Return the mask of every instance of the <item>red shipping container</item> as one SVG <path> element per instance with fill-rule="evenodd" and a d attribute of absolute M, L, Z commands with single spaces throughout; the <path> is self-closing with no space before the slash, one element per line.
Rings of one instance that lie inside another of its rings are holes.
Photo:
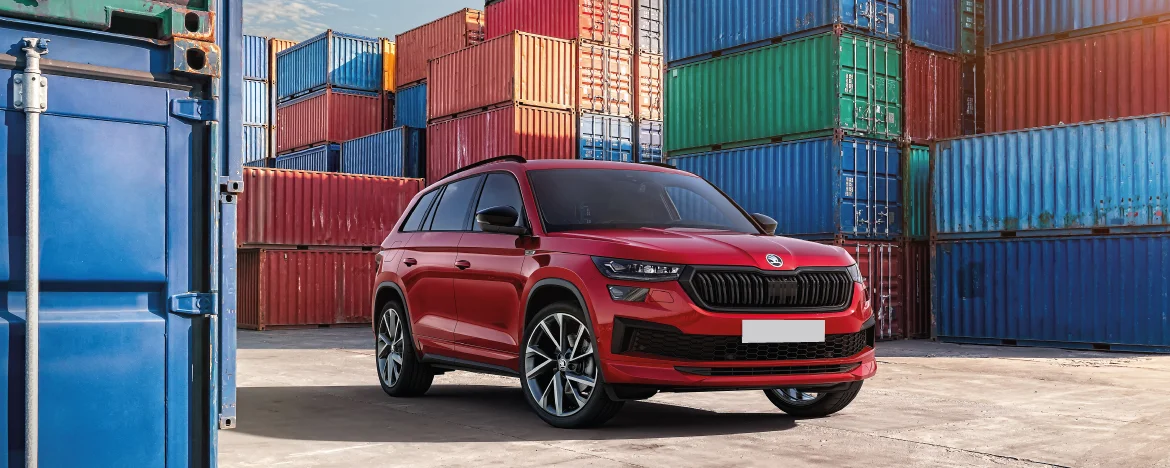
<path fill-rule="evenodd" d="M 494 157 L 509 155 L 519 155 L 529 159 L 575 159 L 577 155 L 577 136 L 576 117 L 573 112 L 524 106 L 507 106 L 483 112 L 432 123 L 427 127 L 427 179 L 429 183 L 436 182 L 446 175 L 467 165 Z"/>
<path fill-rule="evenodd" d="M 1170 112 L 1170 23 L 1159 23 L 1152 25 L 988 53 L 986 62 L 987 132 L 998 132 Z"/>
<path fill-rule="evenodd" d="M 633 113 L 634 70 L 633 55 L 627 51 L 583 42 L 578 45 L 579 89 L 580 98 L 578 107 L 581 112 L 585 112 L 624 117 L 631 117 Z"/>
<path fill-rule="evenodd" d="M 905 271 L 904 276 L 906 307 L 904 331 L 906 338 L 915 339 L 931 338 L 932 333 L 930 282 L 930 261 L 931 251 L 928 241 L 905 241 L 903 253 Z"/>
<path fill-rule="evenodd" d="M 839 239 L 822 243 L 843 247 L 857 262 L 862 274 L 866 279 L 867 293 L 877 319 L 877 337 L 881 340 L 893 340 L 905 337 L 905 330 L 907 307 L 904 273 L 904 255 L 902 243 L 891 241 L 862 241 Z"/>
<path fill-rule="evenodd" d="M 484 13 L 478 10 L 464 9 L 416 28 L 397 35 L 395 40 L 397 48 L 395 79 L 397 88 L 407 87 L 427 79 L 428 62 L 436 58 L 482 42 L 484 41 Z"/>
<path fill-rule="evenodd" d="M 342 324 L 370 324 L 372 315 L 372 292 L 376 274 L 375 252 L 363 251 L 295 250 L 257 249 L 238 251 L 238 314 L 237 323 L 240 328 L 263 330 L 274 327 L 297 327 Z"/>
<path fill-rule="evenodd" d="M 487 108 L 507 104 L 518 104 L 566 110 L 575 108 L 574 86 L 576 63 L 574 42 L 524 33 L 515 32 L 432 60 L 427 87 L 428 116 L 433 120 L 471 111 L 481 111 Z"/>
<path fill-rule="evenodd" d="M 633 0 L 501 0 L 486 6 L 488 39 L 502 36 L 517 30 L 545 36 L 574 40 L 580 40 L 626 50 L 632 50 L 633 16 Z"/>
<path fill-rule="evenodd" d="M 277 153 L 282 154 L 325 143 L 339 143 L 381 131 L 383 124 L 383 110 L 385 99 L 383 93 L 353 91 L 337 89 L 326 89 L 279 105 L 277 109 Z"/>
<path fill-rule="evenodd" d="M 637 66 L 635 96 L 638 102 L 638 119 L 643 120 L 650 120 L 659 121 L 663 120 L 663 96 L 664 90 L 663 81 L 665 62 L 662 56 L 646 54 L 638 54 L 637 59 Z"/>
<path fill-rule="evenodd" d="M 963 110 L 961 61 L 957 58 L 922 48 L 907 45 L 904 50 L 904 73 L 905 87 L 904 102 L 905 128 L 906 136 L 915 143 L 923 143 L 940 139 L 957 137 L 961 134 L 962 126 Z"/>
<path fill-rule="evenodd" d="M 423 187 L 422 180 L 361 175 L 244 167 L 244 192 L 239 196 L 237 224 L 239 246 L 285 245 L 294 246 L 369 247 L 379 246 L 392 229 L 413 198 Z"/>

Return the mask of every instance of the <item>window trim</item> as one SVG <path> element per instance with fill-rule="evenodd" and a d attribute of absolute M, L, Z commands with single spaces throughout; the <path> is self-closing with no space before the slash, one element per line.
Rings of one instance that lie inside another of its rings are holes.
<path fill-rule="evenodd" d="M 422 232 L 464 233 L 469 232 L 470 226 L 468 222 L 472 217 L 472 212 L 478 202 L 478 198 L 486 179 L 485 173 L 476 173 L 444 184 L 442 188 L 443 192 L 428 215 L 428 219 L 424 220 L 426 227 Z M 482 178 L 475 187 L 472 202 L 473 203 L 469 203 L 468 211 L 464 213 L 464 223 L 461 230 L 439 230 L 433 229 L 433 224 L 437 210 L 447 190 L 451 185 L 471 179 L 478 177 Z"/>
<path fill-rule="evenodd" d="M 518 220 L 523 228 L 531 229 L 531 224 L 528 220 L 526 214 L 527 211 L 524 205 L 524 191 L 519 179 L 516 175 L 510 171 L 502 170 L 496 170 L 479 173 L 484 176 L 484 181 L 480 184 L 480 188 L 472 208 L 471 219 L 471 223 L 466 232 L 478 234 L 487 234 L 515 236 L 515 234 L 499 233 L 495 233 L 475 230 L 476 223 L 475 216 L 488 176 L 495 174 L 503 174 L 511 176 L 517 187 L 521 203 Z"/>

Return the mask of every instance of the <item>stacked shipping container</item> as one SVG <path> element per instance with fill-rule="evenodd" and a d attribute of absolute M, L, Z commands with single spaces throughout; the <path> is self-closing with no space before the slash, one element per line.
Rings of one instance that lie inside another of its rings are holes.
<path fill-rule="evenodd" d="M 244 36 L 243 44 L 244 80 L 242 89 L 244 101 L 243 143 L 243 161 L 248 166 L 265 166 L 272 155 L 271 141 L 273 125 L 271 101 L 272 86 L 269 47 L 269 39 L 257 36 Z"/>

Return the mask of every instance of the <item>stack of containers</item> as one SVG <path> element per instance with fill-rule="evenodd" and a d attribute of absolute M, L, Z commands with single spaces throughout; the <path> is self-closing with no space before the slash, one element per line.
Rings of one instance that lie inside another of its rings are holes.
<path fill-rule="evenodd" d="M 879 336 L 885 340 L 905 336 L 907 306 L 904 270 L 902 179 L 903 173 L 902 120 L 902 1 L 882 0 L 862 4 L 851 0 L 747 0 L 732 2 L 701 0 L 668 0 L 666 6 L 666 72 L 665 147 L 671 164 L 702 176 L 716 184 L 748 211 L 766 214 L 779 222 L 778 234 L 842 246 L 855 255 L 869 282 L 869 291 L 879 319 Z"/>
<path fill-rule="evenodd" d="M 568 110 L 577 116 L 573 126 L 576 130 L 577 158 L 632 162 L 638 160 L 635 148 L 635 119 L 643 114 L 642 106 L 636 103 L 638 58 L 634 52 L 640 39 L 635 30 L 635 0 L 491 0 L 486 7 L 488 39 L 494 39 L 519 31 L 571 41 L 570 61 L 575 64 L 568 76 L 571 80 L 565 89 L 558 83 L 545 83 L 539 85 L 567 91 L 575 101 Z M 655 117 L 654 104 L 661 105 L 661 98 L 649 86 L 646 91 L 647 105 L 644 114 Z M 661 79 L 654 76 L 654 67 L 662 68 L 660 62 L 649 65 L 643 74 L 648 84 L 660 83 Z M 662 2 L 642 2 L 651 5 L 657 3 L 660 17 Z M 646 47 L 652 47 L 653 38 L 649 38 Z M 647 24 L 648 30 L 653 31 L 655 26 Z"/>
<path fill-rule="evenodd" d="M 277 53 L 277 157 L 275 167 L 291 169 L 318 170 L 337 170 L 340 164 L 339 143 L 381 131 L 383 127 L 383 108 L 384 104 L 382 43 L 377 39 L 329 31 Z"/>
<path fill-rule="evenodd" d="M 635 25 L 637 34 L 635 45 L 635 99 L 637 103 L 636 122 L 637 133 L 636 140 L 636 161 L 641 162 L 664 162 L 662 147 L 663 143 L 663 112 L 665 60 L 664 18 L 664 0 L 637 0 Z"/>
<path fill-rule="evenodd" d="M 277 72 L 277 55 L 281 52 L 296 45 L 297 42 L 283 39 L 271 38 L 268 45 L 269 57 L 268 61 L 269 67 L 269 76 L 271 81 L 269 103 L 269 112 L 274 120 L 277 114 L 278 92 L 278 87 L 279 75 Z M 269 158 L 266 164 L 259 167 L 273 167 L 276 153 L 277 143 L 277 129 L 274 127 L 269 136 Z"/>
<path fill-rule="evenodd" d="M 269 62 L 269 39 L 257 36 L 244 36 L 243 42 L 244 84 L 242 88 L 244 101 L 243 150 L 244 165 L 266 167 L 273 153 L 270 146 L 272 132 L 271 93 L 272 85 Z"/>
<path fill-rule="evenodd" d="M 395 68 L 395 127 L 426 128 L 428 120 L 427 111 L 427 84 L 428 62 L 433 59 L 484 42 L 484 13 L 478 10 L 464 9 L 396 36 L 397 58 Z"/>
<path fill-rule="evenodd" d="M 1104 0 L 1082 9 L 1078 2 L 1060 2 L 1040 16 L 1023 2 L 989 1 L 986 8 L 986 126 L 992 133 L 936 143 L 932 175 L 933 308 L 937 338 L 952 342 L 1132 351 L 1170 352 L 1170 274 L 1165 266 L 1170 257 L 1170 119 L 1170 77 L 1149 67 L 1170 59 L 1170 3 Z"/>
<path fill-rule="evenodd" d="M 395 93 L 396 89 L 396 70 L 397 48 L 396 43 L 387 38 L 381 38 L 380 41 L 383 61 L 382 68 L 382 82 L 386 100 L 383 106 L 383 129 L 388 130 L 395 127 L 394 122 L 396 97 Z"/>
<path fill-rule="evenodd" d="M 238 216 L 239 270 L 238 323 L 240 327 L 259 330 L 282 327 L 312 327 L 342 324 L 369 324 L 372 314 L 371 288 L 377 271 L 376 250 L 395 225 L 413 197 L 423 188 L 422 180 L 248 167 L 244 172 L 245 191 L 240 195 Z"/>

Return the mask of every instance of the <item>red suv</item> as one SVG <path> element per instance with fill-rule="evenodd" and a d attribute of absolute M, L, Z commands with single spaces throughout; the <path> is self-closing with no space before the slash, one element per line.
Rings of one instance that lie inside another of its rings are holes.
<path fill-rule="evenodd" d="M 760 390 L 782 411 L 797 417 L 825 417 L 846 407 L 876 370 L 874 320 L 861 271 L 842 248 L 774 236 L 777 222 L 763 215 L 749 215 L 714 186 L 694 175 L 663 166 L 589 161 L 527 161 L 517 156 L 485 161 L 446 177 L 415 198 L 408 212 L 381 246 L 374 307 L 377 368 L 384 391 L 395 398 L 425 394 L 435 376 L 455 369 L 519 377 L 525 399 L 540 417 L 555 427 L 573 428 L 604 424 L 627 400 L 647 399 L 658 392 Z"/>

